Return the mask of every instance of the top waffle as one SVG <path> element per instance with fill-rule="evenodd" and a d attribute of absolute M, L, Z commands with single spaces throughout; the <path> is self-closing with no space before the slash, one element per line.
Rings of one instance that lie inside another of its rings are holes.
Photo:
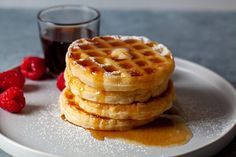
<path fill-rule="evenodd" d="M 96 37 L 91 39 L 79 39 L 72 43 L 68 49 L 68 52 L 66 56 L 66 60 L 67 66 L 73 75 L 89 86 L 102 90 L 109 91 L 133 91 L 139 89 L 149 89 L 159 85 L 169 78 L 174 69 L 174 60 L 170 51 L 163 45 L 149 40 L 143 37 L 121 36 L 104 36 L 100 37 Z"/>

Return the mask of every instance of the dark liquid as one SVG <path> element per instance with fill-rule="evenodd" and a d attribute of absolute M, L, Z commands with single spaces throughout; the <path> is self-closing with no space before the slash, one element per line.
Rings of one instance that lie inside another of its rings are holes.
<path fill-rule="evenodd" d="M 65 70 L 65 56 L 68 48 L 71 43 L 75 40 L 81 38 L 91 38 L 95 36 L 99 32 L 94 32 L 89 29 L 81 27 L 82 28 L 61 28 L 47 29 L 45 33 L 41 36 L 41 40 L 45 58 L 46 65 L 49 69 L 50 72 L 56 75 Z"/>

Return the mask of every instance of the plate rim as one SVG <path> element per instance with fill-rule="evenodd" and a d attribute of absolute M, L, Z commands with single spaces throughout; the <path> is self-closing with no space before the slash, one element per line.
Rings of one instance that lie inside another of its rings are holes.
<path fill-rule="evenodd" d="M 12 144 L 11 147 L 14 147 L 16 151 L 22 150 L 26 151 L 28 151 L 24 153 L 29 153 L 32 155 L 38 155 L 48 157 L 64 157 L 62 156 L 57 155 L 50 153 L 49 153 L 32 148 L 19 143 L 8 137 L 3 134 L 0 129 L 0 142 L 1 140 L 0 145 L 2 150 L 11 155 L 15 154 L 14 153 L 7 151 L 10 149 L 9 146 L 5 146 L 1 143 L 5 143 Z M 236 90 L 232 84 L 227 80 L 217 73 L 213 71 L 207 67 L 201 65 L 197 63 L 184 59 L 177 57 L 175 57 L 175 61 L 179 63 L 180 64 L 186 64 L 199 69 L 208 73 L 208 74 L 213 76 L 225 84 L 229 90 L 231 90 L 235 100 L 236 100 Z M 177 155 L 180 156 L 184 156 L 188 155 L 193 152 L 202 150 L 203 149 L 209 147 L 223 139 L 226 135 L 231 134 L 231 138 L 229 138 L 226 144 L 221 147 L 218 151 L 219 151 L 223 148 L 236 136 L 236 132 L 233 131 L 236 130 L 236 118 L 232 126 L 227 129 L 229 130 L 226 131 L 220 136 L 216 138 L 212 141 L 202 146 L 197 147 L 190 151 L 180 154 Z"/>

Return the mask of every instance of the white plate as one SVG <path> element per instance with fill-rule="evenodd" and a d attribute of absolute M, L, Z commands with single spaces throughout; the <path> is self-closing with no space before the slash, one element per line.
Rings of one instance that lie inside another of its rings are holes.
<path fill-rule="evenodd" d="M 89 132 L 79 127 L 66 123 L 59 118 L 59 114 L 58 99 L 59 93 L 55 85 L 55 80 L 39 81 L 27 81 L 25 90 L 27 102 L 27 105 L 21 114 L 13 114 L 0 110 L 0 148 L 12 155 L 16 157 L 53 157 L 57 156 L 76 157 L 100 156 L 103 157 L 107 156 L 111 157 L 120 156 L 146 156 L 150 157 L 163 156 L 189 156 L 194 157 L 205 156 L 209 156 L 217 152 L 230 142 L 231 139 L 235 136 L 236 130 L 236 93 L 234 88 L 220 76 L 196 64 L 180 59 L 176 59 L 176 69 L 173 76 L 177 94 L 177 105 L 181 107 L 187 119 L 187 122 L 193 133 L 193 137 L 187 144 L 179 146 L 166 148 L 148 147 L 132 144 L 119 140 L 111 140 L 99 141 L 90 136 Z"/>

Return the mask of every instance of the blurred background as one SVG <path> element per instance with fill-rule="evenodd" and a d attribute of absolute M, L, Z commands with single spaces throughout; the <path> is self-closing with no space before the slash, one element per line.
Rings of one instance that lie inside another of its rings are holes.
<path fill-rule="evenodd" d="M 135 10 L 139 9 L 156 10 L 189 10 L 191 11 L 196 10 L 201 11 L 205 10 L 210 11 L 224 11 L 235 10 L 236 8 L 236 1 L 234 0 L 179 0 L 118 0 L 120 1 L 114 0 L 39 0 L 1 0 L 0 3 L 0 7 L 13 8 L 38 8 L 50 6 L 54 5 L 67 4 L 82 4 L 92 6 L 101 9 L 122 9 Z"/>
<path fill-rule="evenodd" d="M 101 22 L 101 34 L 142 35 L 166 44 L 173 52 L 175 56 L 194 61 L 211 69 L 223 76 L 234 84 L 236 80 L 236 75 L 235 64 L 233 60 L 236 49 L 236 0 L 144 0 L 56 0 L 0 0 L 0 42 L 1 50 L 0 57 L 6 57 L 10 61 L 5 63 L 0 68 L 2 70 L 20 62 L 24 55 L 35 54 L 42 55 L 42 51 L 38 35 L 38 31 L 36 17 L 38 11 L 43 8 L 56 5 L 69 4 L 79 4 L 91 6 L 100 10 L 102 15 Z M 10 57 L 5 55 L 9 50 L 13 52 Z M 14 44 L 11 48 L 1 45 L 7 45 L 14 42 Z M 221 66 L 217 63 L 227 63 Z M 222 52 L 227 54 L 222 57 Z M 223 69 L 228 69 L 227 71 Z"/>

